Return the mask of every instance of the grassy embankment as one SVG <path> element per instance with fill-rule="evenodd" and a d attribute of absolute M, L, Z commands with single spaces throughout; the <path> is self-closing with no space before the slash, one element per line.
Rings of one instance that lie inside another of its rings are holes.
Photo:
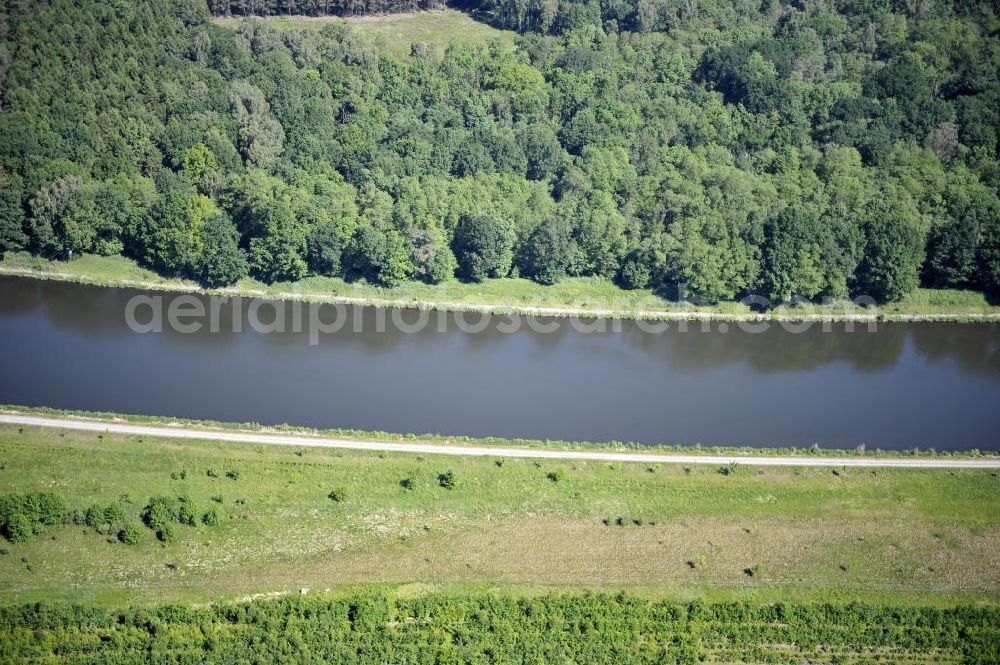
<path fill-rule="evenodd" d="M 497 313 L 531 313 L 536 307 L 546 314 L 565 314 L 579 316 L 618 316 L 625 318 L 803 319 L 812 317 L 830 319 L 871 315 L 865 310 L 845 303 L 778 308 L 761 316 L 740 303 L 720 303 L 709 307 L 669 301 L 648 290 L 627 291 L 606 280 L 598 278 L 568 278 L 553 286 L 543 286 L 526 279 L 497 279 L 477 284 L 452 281 L 438 285 L 408 282 L 391 289 L 326 277 L 310 277 L 297 282 L 267 284 L 248 278 L 227 289 L 205 290 L 193 281 L 163 277 L 123 257 L 82 256 L 71 261 L 50 261 L 22 253 L 5 256 L 0 262 L 0 274 L 15 274 L 106 286 L 118 286 L 303 300 L 342 300 L 377 306 L 415 307 L 452 310 L 489 311 Z M 1000 320 L 1000 306 L 991 304 L 982 293 L 973 291 L 919 289 L 902 301 L 880 307 L 877 315 L 884 320 L 915 320 L 924 319 L 965 321 Z"/>
<path fill-rule="evenodd" d="M 503 591 L 529 595 L 551 590 L 630 590 L 645 597 L 670 600 L 832 601 L 944 606 L 972 602 L 1000 605 L 1000 482 L 995 472 L 975 470 L 873 470 L 693 467 L 601 462 L 545 462 L 424 456 L 167 440 L 3 425 L 0 429 L 0 476 L 4 492 L 57 492 L 75 509 L 118 503 L 135 520 L 151 496 L 185 497 L 200 509 L 216 508 L 223 516 L 219 526 L 176 526 L 176 540 L 164 545 L 144 526 L 140 545 L 127 545 L 84 525 L 52 526 L 25 543 L 4 543 L 0 563 L 0 604 L 48 599 L 107 604 L 218 601 L 310 587 L 345 594 L 366 583 L 398 593 Z M 438 475 L 453 470 L 455 488 L 441 487 Z"/>
<path fill-rule="evenodd" d="M 287 424 L 271 425 L 200 420 L 171 417 L 112 413 L 0 404 L 0 412 L 33 416 L 50 416 L 135 424 L 164 425 L 175 428 L 241 431 L 326 437 L 348 440 L 397 443 L 418 442 L 423 443 L 513 448 L 543 448 L 553 450 L 566 450 L 663 454 L 751 456 L 791 456 L 809 458 L 839 458 L 843 457 L 932 459 L 937 458 L 996 458 L 1000 451 L 974 449 L 953 451 L 915 448 L 896 450 L 869 449 L 861 445 L 852 449 L 824 448 L 817 444 L 807 447 L 771 447 L 660 444 L 656 445 L 631 442 L 606 441 L 602 442 L 525 439 L 430 434 L 398 433 L 349 429 L 321 429 Z"/>

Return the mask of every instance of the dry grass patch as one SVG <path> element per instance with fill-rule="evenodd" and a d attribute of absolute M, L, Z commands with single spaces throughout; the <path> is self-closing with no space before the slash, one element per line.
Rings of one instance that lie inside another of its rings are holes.
<path fill-rule="evenodd" d="M 685 584 L 760 587 L 765 586 L 839 587 L 890 590 L 997 593 L 1000 589 L 1000 529 L 992 527 L 975 536 L 955 529 L 955 543 L 948 543 L 929 532 L 914 531 L 909 523 L 819 520 L 763 520 L 751 528 L 747 522 L 714 518 L 691 518 L 620 527 L 589 519 L 564 519 L 541 516 L 519 516 L 433 532 L 386 547 L 347 552 L 295 566 L 294 571 L 274 566 L 267 575 L 288 580 L 305 579 L 315 584 L 346 584 L 366 582 L 492 582 L 573 585 Z"/>

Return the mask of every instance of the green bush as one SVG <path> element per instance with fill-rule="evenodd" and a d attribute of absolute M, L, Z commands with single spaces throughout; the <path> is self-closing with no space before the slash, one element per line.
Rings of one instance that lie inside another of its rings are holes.
<path fill-rule="evenodd" d="M 33 534 L 32 522 L 28 517 L 20 513 L 16 513 L 9 516 L 4 526 L 4 534 L 7 539 L 14 543 L 21 543 L 30 539 Z"/>
<path fill-rule="evenodd" d="M 128 520 L 118 532 L 118 540 L 123 543 L 129 545 L 136 545 L 142 542 L 142 529 L 136 521 Z"/>
<path fill-rule="evenodd" d="M 155 531 L 159 531 L 164 526 L 178 519 L 179 511 L 178 502 L 176 499 L 168 497 L 153 497 L 149 502 L 142 512 L 142 517 L 144 522 L 147 526 Z"/>
<path fill-rule="evenodd" d="M 207 510 L 202 516 L 201 521 L 207 526 L 217 526 L 221 521 L 220 513 L 216 508 L 212 507 Z"/>
<path fill-rule="evenodd" d="M 19 494 L 15 493 L 0 495 L 0 530 L 11 542 L 22 542 L 41 530 L 43 526 L 65 523 L 70 515 L 64 499 L 55 493 L 47 492 L 30 492 Z"/>
<path fill-rule="evenodd" d="M 334 489 L 328 494 L 328 498 L 333 501 L 338 503 L 344 501 L 346 497 L 345 493 L 340 489 Z"/>
<path fill-rule="evenodd" d="M 200 512 L 197 507 L 189 501 L 187 501 L 180 504 L 178 508 L 178 522 L 190 526 L 197 526 L 198 524 Z"/>
<path fill-rule="evenodd" d="M 164 543 L 168 543 L 173 542 L 176 538 L 176 533 L 172 524 L 166 523 L 156 530 L 156 535 L 159 540 Z"/>
<path fill-rule="evenodd" d="M 97 505 L 93 505 L 87 509 L 85 520 L 86 525 L 93 528 L 97 528 L 105 523 L 104 514 L 104 509 Z"/>
<path fill-rule="evenodd" d="M 115 524 L 121 522 L 125 517 L 124 512 L 120 504 L 116 503 L 111 503 L 104 510 L 104 521 L 109 524 Z"/>
<path fill-rule="evenodd" d="M 438 475 L 438 481 L 439 485 L 444 488 L 450 490 L 454 489 L 456 485 L 456 481 L 455 474 L 450 470 Z"/>

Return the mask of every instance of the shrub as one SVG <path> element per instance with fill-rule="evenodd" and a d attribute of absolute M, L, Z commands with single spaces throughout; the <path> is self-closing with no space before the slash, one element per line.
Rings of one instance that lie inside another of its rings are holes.
<path fill-rule="evenodd" d="M 144 509 L 142 515 L 143 520 L 148 527 L 158 532 L 171 523 L 178 520 L 179 514 L 178 503 L 176 499 L 165 497 L 153 497 Z"/>
<path fill-rule="evenodd" d="M 548 479 L 553 482 L 559 482 L 565 478 L 565 473 L 562 469 L 558 469 L 548 473 L 547 476 Z"/>
<path fill-rule="evenodd" d="M 123 543 L 129 545 L 136 545 L 140 543 L 142 539 L 142 531 L 138 523 L 129 519 L 118 533 L 118 540 Z"/>
<path fill-rule="evenodd" d="M 7 539 L 14 543 L 20 543 L 29 540 L 33 534 L 32 524 L 28 517 L 20 513 L 16 513 L 9 516 L 4 527 L 4 534 Z"/>
<path fill-rule="evenodd" d="M 86 525 L 94 528 L 99 532 L 103 533 L 109 530 L 109 528 L 124 519 L 124 513 L 120 505 L 116 504 L 110 504 L 104 507 L 95 504 L 89 507 L 86 512 L 83 520 Z"/>
<path fill-rule="evenodd" d="M 185 502 L 180 504 L 178 511 L 178 521 L 183 524 L 190 526 L 197 526 L 199 516 L 199 512 L 196 506 L 190 502 Z"/>
<path fill-rule="evenodd" d="M 114 524 L 122 521 L 125 517 L 124 512 L 120 505 L 121 504 L 113 503 L 107 506 L 104 510 L 104 521 L 109 524 Z"/>
<path fill-rule="evenodd" d="M 238 480 L 240 477 L 240 472 L 237 470 L 230 470 L 225 473 L 227 478 L 234 480 Z"/>
<path fill-rule="evenodd" d="M 219 476 L 219 472 L 215 469 L 208 469 L 206 472 L 207 476 L 213 478 L 218 478 Z"/>
<path fill-rule="evenodd" d="M 214 507 L 207 510 L 202 516 L 201 521 L 207 526 L 216 526 L 222 521 L 218 510 Z"/>
<path fill-rule="evenodd" d="M 43 525 L 52 525 L 67 522 L 68 514 L 65 502 L 60 495 L 49 492 L 28 492 L 30 493 L 0 495 L 0 529 L 7 538 L 15 542 L 23 542 L 13 538 L 21 538 L 25 540 L 35 533 L 39 532 Z"/>
<path fill-rule="evenodd" d="M 328 498 L 334 502 L 342 502 L 346 499 L 344 491 L 339 489 L 334 489 L 328 494 Z"/>
<path fill-rule="evenodd" d="M 156 536 L 161 542 L 168 543 L 173 542 L 176 538 L 176 534 L 171 523 L 162 524 L 162 527 L 156 530 Z"/>
<path fill-rule="evenodd" d="M 47 492 L 30 492 L 21 494 L 8 494 L 0 496 L 0 523 L 9 515 L 20 513 L 27 517 L 31 522 L 40 522 L 47 525 L 57 524 L 66 520 L 67 510 L 64 499 L 55 493 Z"/>
<path fill-rule="evenodd" d="M 104 516 L 104 510 L 100 507 L 96 505 L 93 505 L 86 510 L 85 524 L 90 527 L 96 528 L 105 523 Z"/>
<path fill-rule="evenodd" d="M 454 489 L 456 482 L 454 473 L 450 470 L 447 471 L 438 475 L 438 479 L 439 485 L 444 488 L 449 490 Z"/>

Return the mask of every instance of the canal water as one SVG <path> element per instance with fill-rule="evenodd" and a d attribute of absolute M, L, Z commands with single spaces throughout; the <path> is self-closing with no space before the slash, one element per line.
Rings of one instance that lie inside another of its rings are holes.
<path fill-rule="evenodd" d="M 666 330 L 647 324 L 491 317 L 370 309 L 318 310 L 323 329 L 310 325 L 309 305 L 298 315 L 287 302 L 281 318 L 274 303 L 226 302 L 191 296 L 176 305 L 181 324 L 199 323 L 197 332 L 185 332 L 170 326 L 169 307 L 180 296 L 0 277 L 0 403 L 232 421 L 416 433 L 676 444 L 833 447 L 971 449 L 1000 449 L 1000 326 L 993 324 L 880 324 L 873 333 L 864 325 L 814 325 L 798 332 L 772 324 L 762 331 L 727 323 L 669 325 Z"/>

